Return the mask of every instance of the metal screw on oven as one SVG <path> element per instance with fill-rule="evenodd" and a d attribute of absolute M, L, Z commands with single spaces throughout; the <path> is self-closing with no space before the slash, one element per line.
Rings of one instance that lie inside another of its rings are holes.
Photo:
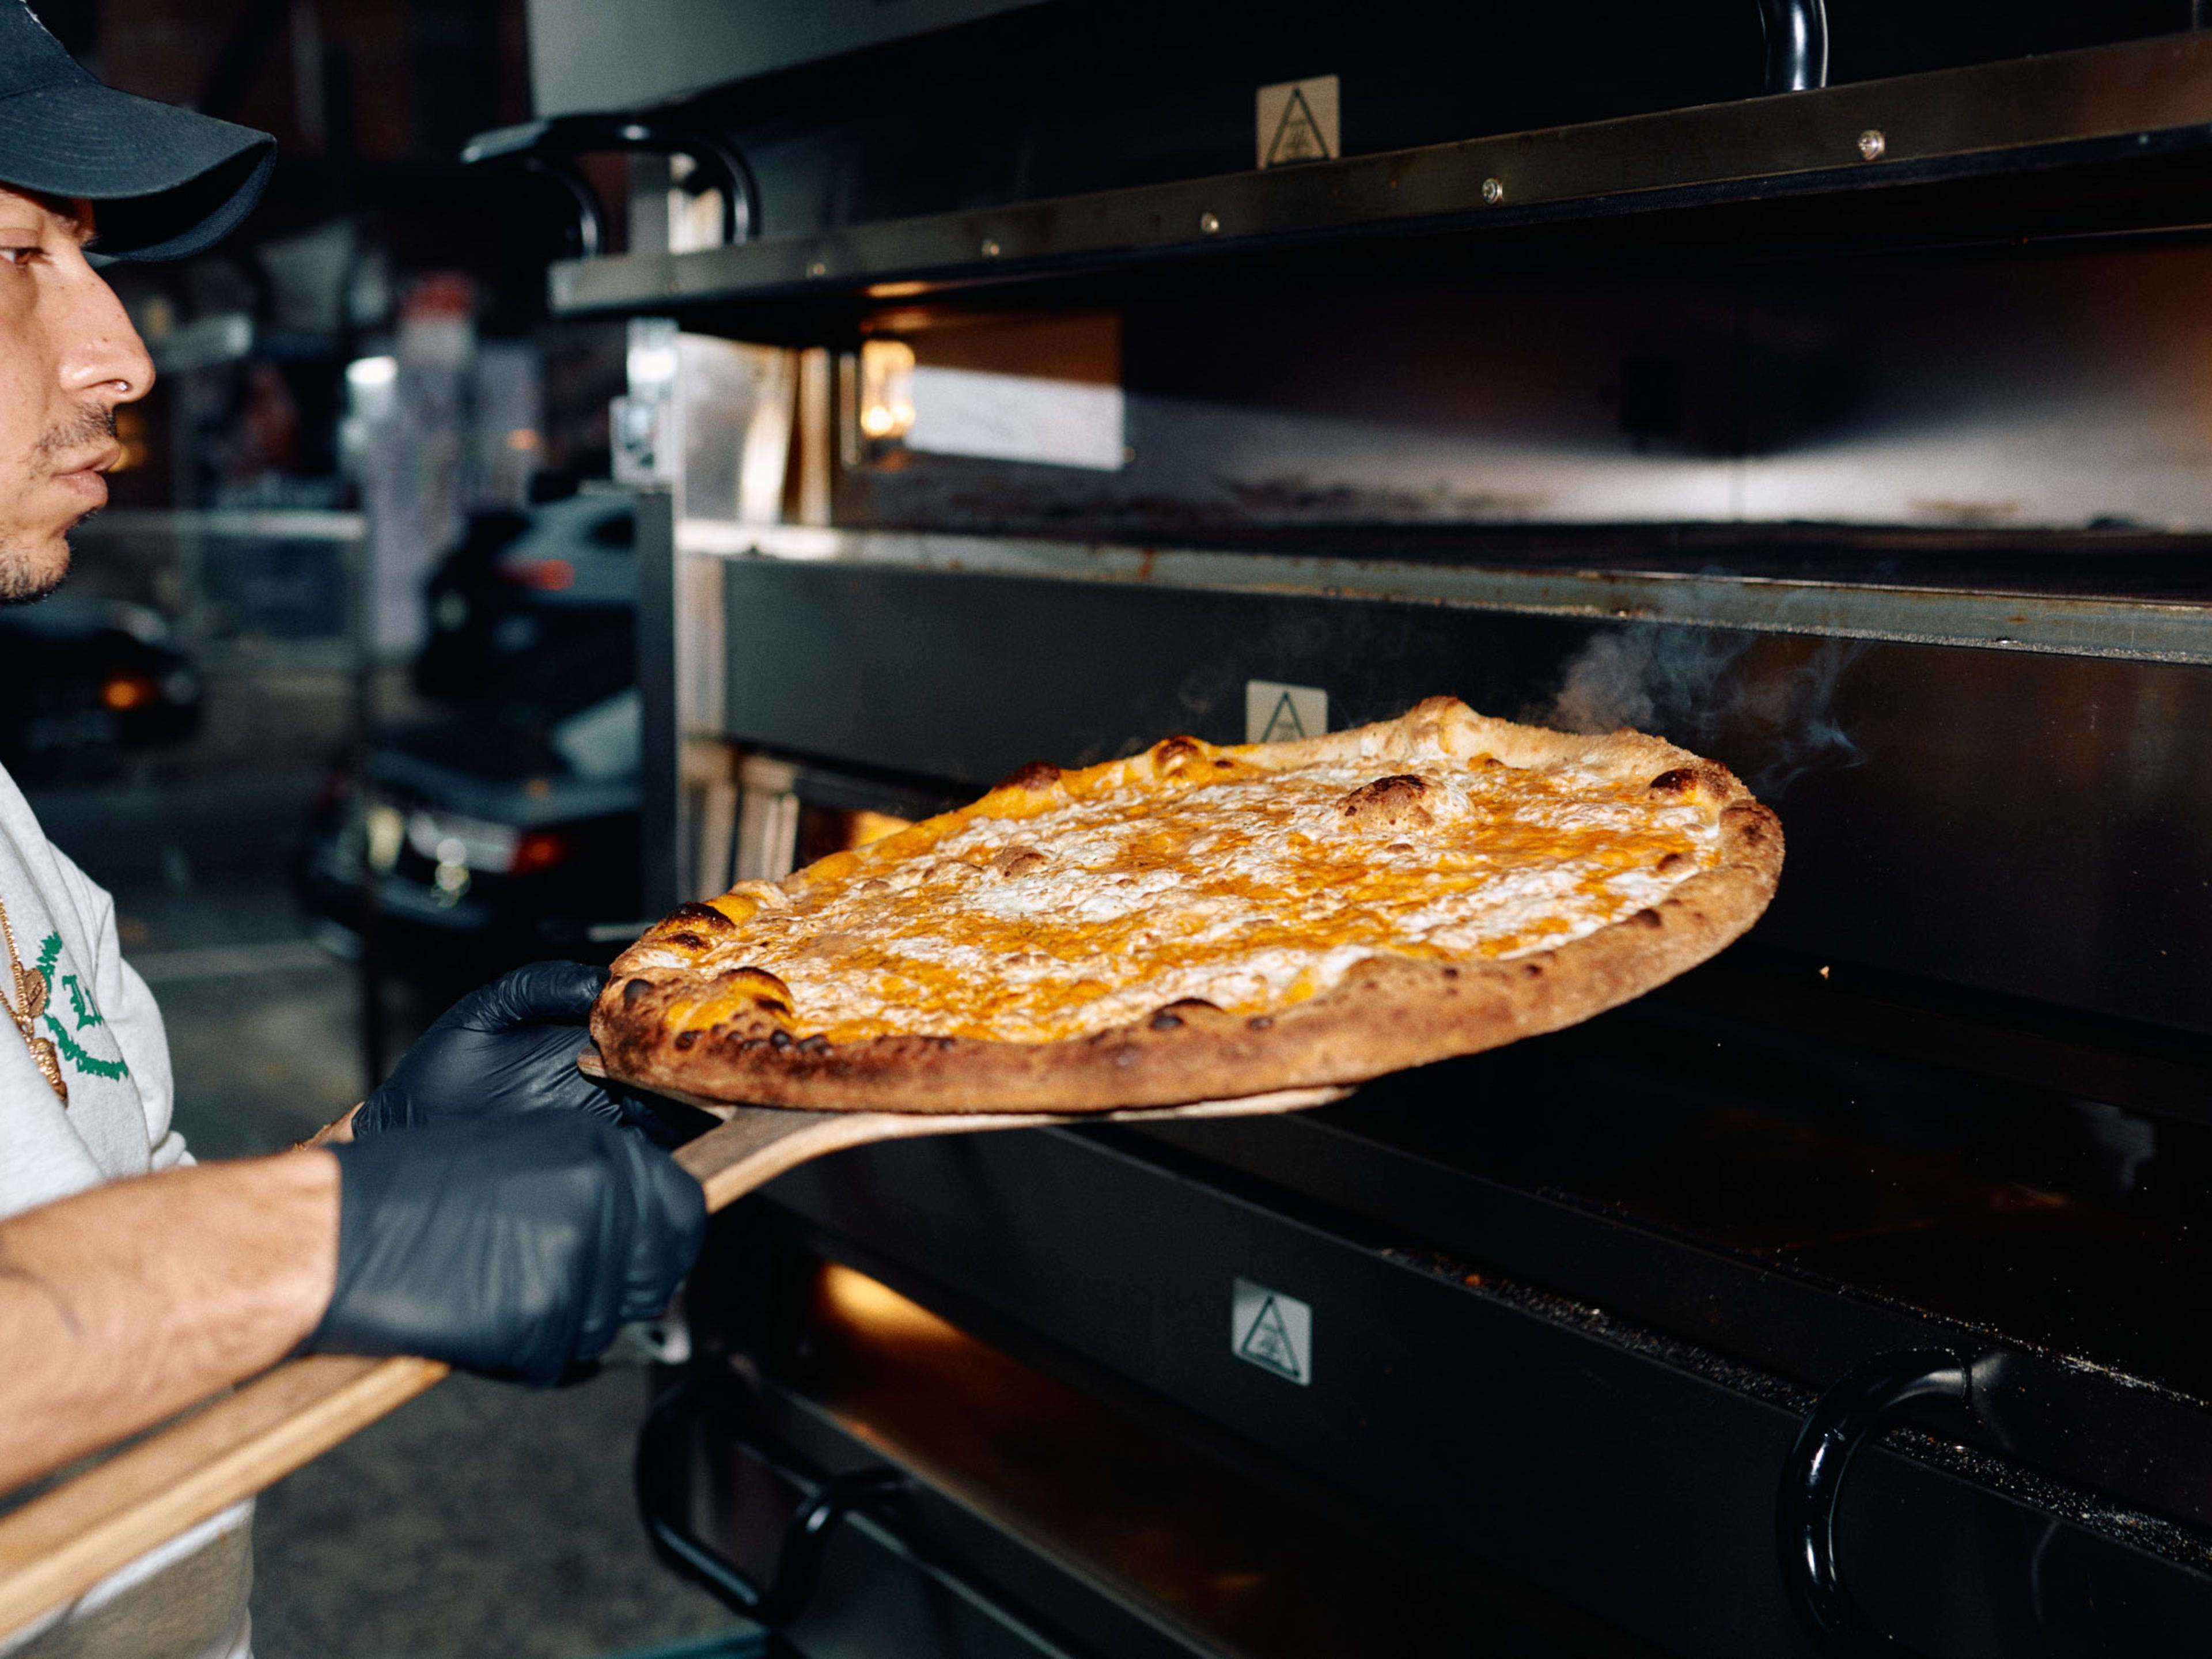
<path fill-rule="evenodd" d="M 1209 236 L 1218 234 L 1221 228 L 1221 222 L 1215 213 L 1207 210 L 1200 216 L 1198 225 L 1201 234 Z"/>
<path fill-rule="evenodd" d="M 1495 206 L 1504 199 L 1504 187 L 1501 180 L 1495 177 L 1484 179 L 1480 189 L 1481 198 L 1486 204 Z"/>
<path fill-rule="evenodd" d="M 981 242 L 980 250 L 981 257 L 988 258 L 994 258 L 1000 257 L 1001 251 L 1000 244 L 994 239 L 987 238 Z"/>
<path fill-rule="evenodd" d="M 1872 161 L 1879 159 L 1886 151 L 1886 137 L 1880 129 L 1868 129 L 1861 133 L 1856 141 L 1856 147 L 1863 160 Z"/>

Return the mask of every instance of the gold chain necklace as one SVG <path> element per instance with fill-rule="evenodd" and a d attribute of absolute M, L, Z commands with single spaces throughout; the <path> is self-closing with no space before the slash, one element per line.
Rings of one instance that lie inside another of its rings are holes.
<path fill-rule="evenodd" d="M 46 1011 L 51 989 L 46 973 L 38 966 L 24 967 L 21 962 L 4 902 L 0 900 L 0 938 L 3 938 L 14 984 L 13 998 L 0 989 L 0 1001 L 26 1042 L 34 1063 L 66 1108 L 70 1097 L 57 1047 L 52 1040 L 36 1034 L 36 1022 Z"/>

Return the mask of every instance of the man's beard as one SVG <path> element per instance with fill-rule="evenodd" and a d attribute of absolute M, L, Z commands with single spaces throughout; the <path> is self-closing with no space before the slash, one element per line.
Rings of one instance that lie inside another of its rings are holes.
<path fill-rule="evenodd" d="M 22 549 L 0 538 L 0 607 L 26 605 L 48 597 L 64 582 L 70 568 L 70 551 L 64 541 L 60 557 L 51 570 L 35 570 L 32 557 Z M 116 427 L 114 410 L 96 404 L 84 408 L 76 417 L 51 428 L 34 446 L 34 453 L 44 460 L 76 450 L 98 439 L 114 436 Z M 72 531 L 98 513 L 96 508 L 78 516 L 69 527 Z"/>

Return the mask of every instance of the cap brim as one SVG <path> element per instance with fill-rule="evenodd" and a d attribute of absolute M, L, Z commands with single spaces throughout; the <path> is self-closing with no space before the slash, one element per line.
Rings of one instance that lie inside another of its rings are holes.
<path fill-rule="evenodd" d="M 236 228 L 257 202 L 274 167 L 276 141 L 268 134 L 87 81 L 63 82 L 0 99 L 0 179 L 16 188 L 58 197 L 89 198 L 98 205 L 98 251 L 104 255 L 143 260 L 178 258 L 199 252 Z"/>

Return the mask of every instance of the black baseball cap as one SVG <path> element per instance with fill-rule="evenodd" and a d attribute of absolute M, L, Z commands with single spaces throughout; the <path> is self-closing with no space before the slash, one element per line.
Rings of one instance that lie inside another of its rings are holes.
<path fill-rule="evenodd" d="M 253 207 L 273 170 L 276 144 L 270 135 L 107 87 L 78 64 L 20 0 L 0 0 L 0 183 L 42 195 L 89 198 L 98 206 L 98 253 L 141 260 L 175 259 L 199 252 L 234 229 Z"/>

